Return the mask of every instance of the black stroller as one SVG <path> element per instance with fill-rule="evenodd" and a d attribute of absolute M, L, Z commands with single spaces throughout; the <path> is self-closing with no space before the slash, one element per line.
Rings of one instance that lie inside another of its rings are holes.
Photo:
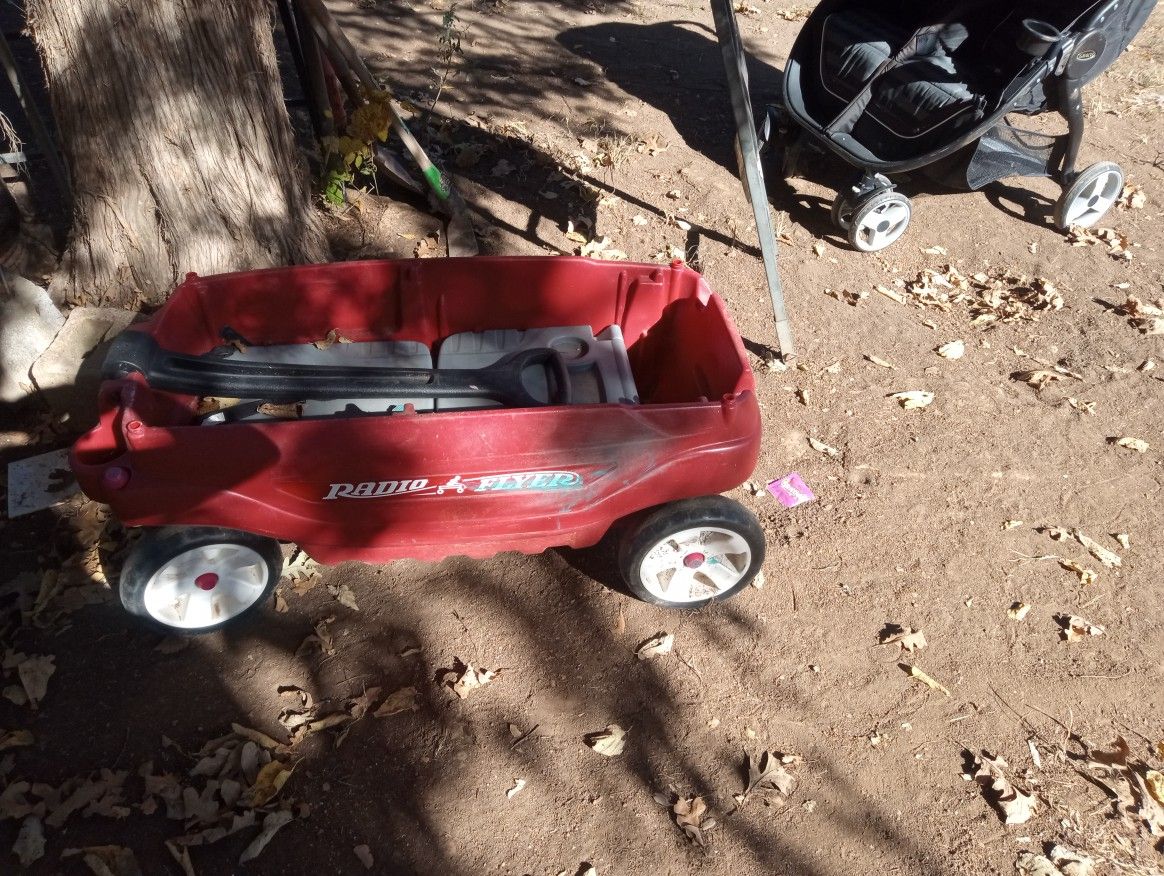
<path fill-rule="evenodd" d="M 834 200 L 832 219 L 856 249 L 871 252 L 887 247 L 903 235 L 912 214 L 908 198 L 896 191 L 889 176 L 918 170 L 953 188 L 975 190 L 1009 176 L 1051 176 L 1064 188 L 1053 213 L 1057 227 L 1093 226 L 1120 197 L 1125 180 L 1118 164 L 1103 162 L 1075 170 L 1084 128 L 1081 89 L 1125 51 L 1155 5 L 1155 0 L 964 0 L 947 5 L 921 0 L 822 0 L 796 39 L 785 73 L 782 106 L 771 108 L 762 137 L 770 146 L 778 143 L 772 125 L 785 129 L 782 166 L 775 171 L 789 176 L 798 146 L 806 138 L 862 170 L 860 180 Z M 1067 119 L 1068 133 L 1056 137 L 1011 126 L 1010 114 L 1034 115 L 1056 110 Z"/>

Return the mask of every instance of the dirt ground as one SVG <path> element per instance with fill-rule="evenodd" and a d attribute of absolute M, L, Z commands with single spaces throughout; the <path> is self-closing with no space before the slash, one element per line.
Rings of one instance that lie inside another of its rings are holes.
<path fill-rule="evenodd" d="M 0 700 L 0 728 L 32 733 L 32 744 L 3 752 L 0 815 L 12 816 L 16 791 L 53 800 L 94 784 L 123 791 L 46 829 L 47 851 L 30 873 L 86 872 L 69 848 L 131 846 L 145 873 L 181 873 L 164 842 L 188 831 L 148 794 L 142 775 L 172 775 L 197 798 L 207 779 L 190 776 L 200 748 L 238 725 L 287 741 L 280 713 L 308 691 L 319 710 L 348 712 L 412 685 L 417 708 L 314 732 L 280 757 L 296 766 L 267 812 L 286 805 L 294 817 L 251 864 L 236 864 L 254 828 L 189 850 L 197 873 L 355 873 L 372 872 L 440 874 L 785 874 L 1005 874 L 1058 843 L 1093 859 L 1097 874 L 1164 873 L 1164 811 L 1150 797 L 1164 760 L 1164 501 L 1164 336 L 1145 335 L 1125 311 L 1128 294 L 1148 303 L 1162 297 L 1164 14 L 1157 11 L 1130 52 L 1089 91 L 1084 161 L 1116 160 L 1147 198 L 1140 208 L 1117 207 L 1102 224 L 1127 237 L 1130 260 L 1097 245 L 1072 246 L 1049 222 L 1056 187 L 1047 181 L 1008 181 L 978 193 L 950 193 L 920 179 L 902 183 L 915 208 L 907 237 L 882 254 L 858 254 L 834 234 L 827 211 L 847 172 L 833 160 L 810 156 L 788 184 L 770 180 L 774 213 L 785 238 L 780 265 L 800 355 L 787 371 L 764 364 L 774 335 L 750 211 L 732 169 L 730 110 L 708 8 L 685 2 L 542 3 L 503 1 L 455 8 L 461 43 L 430 119 L 429 140 L 474 208 L 488 253 L 577 253 L 570 230 L 642 262 L 685 255 L 727 302 L 753 355 L 765 433 L 755 484 L 799 471 L 818 499 L 788 512 L 765 491 L 732 491 L 763 522 L 768 546 L 764 587 L 691 615 L 656 609 L 601 584 L 615 578 L 610 549 L 330 568 L 291 586 L 249 626 L 176 644 L 137 627 L 89 576 L 101 509 L 79 503 L 4 524 L 6 647 L 25 655 L 54 655 L 56 668 L 39 709 Z M 440 40 L 446 3 L 367 2 L 330 4 L 366 58 L 423 112 L 445 67 Z M 353 256 L 410 255 L 437 223 L 413 204 L 363 198 L 336 221 L 335 239 Z M 760 1 L 739 6 L 757 104 L 773 92 L 805 8 Z M 1049 280 L 1063 304 L 985 320 L 974 280 L 965 295 L 932 282 L 940 300 L 922 307 L 913 281 L 928 268 L 947 280 L 1012 272 L 1007 291 Z M 789 754 L 784 790 L 746 791 L 745 752 Z M 715 823 L 697 844 L 656 794 L 703 798 Z M 458 660 L 499 673 L 463 700 L 437 681 Z M 624 752 L 604 758 L 582 740 L 612 723 L 627 729 Z M 972 780 L 983 751 L 1006 759 L 1013 786 Z M 20 816 L 0 821 L 1 871 L 13 872 Z M 638 661 L 634 649 L 660 630 L 675 635 L 672 653 Z M 1079 530 L 1123 560 L 1109 569 L 1070 534 L 1055 540 L 1056 529 Z M 879 643 L 892 624 L 924 633 L 924 649 Z M 1029 821 L 1004 825 L 1010 792 L 1036 800 Z M 1120 736 L 1131 746 L 1122 766 L 1089 767 Z M 59 566 L 61 593 L 19 617 Z M 888 393 L 931 391 L 930 406 L 904 410 Z M 20 432 L 7 432 L 6 459 L 35 450 Z M 1067 616 L 1103 629 L 1065 642 Z M 934 348 L 962 339 L 964 357 L 943 359 Z M 335 616 L 313 648 L 300 648 L 321 620 Z M 1147 441 L 1145 453 L 1113 443 L 1121 437 Z M 1087 584 L 1059 558 L 1099 574 Z M 20 686 L 11 651 L 3 684 Z M 1015 375 L 1043 370 L 1041 389 Z M 1016 602 L 1030 606 L 1022 621 L 1007 615 Z M 940 688 L 907 674 L 914 665 Z M 337 601 L 349 589 L 359 610 Z"/>

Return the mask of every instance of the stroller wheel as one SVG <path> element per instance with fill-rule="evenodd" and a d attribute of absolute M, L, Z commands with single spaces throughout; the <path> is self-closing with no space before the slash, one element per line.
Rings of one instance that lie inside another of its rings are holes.
<path fill-rule="evenodd" d="M 754 516 L 738 503 L 720 496 L 709 496 L 670 503 L 659 508 L 639 522 L 625 537 L 620 550 L 620 565 L 625 582 L 633 595 L 646 602 L 677 608 L 696 608 L 713 601 L 723 601 L 746 587 L 760 570 L 765 554 L 764 535 Z"/>
<path fill-rule="evenodd" d="M 838 223 L 847 234 L 849 242 L 853 247 L 863 252 L 873 252 L 881 250 L 896 242 L 906 231 L 911 217 L 911 207 L 908 198 L 893 190 L 880 190 L 858 200 L 849 214 L 843 206 L 836 214 Z"/>
<path fill-rule="evenodd" d="M 1087 228 L 1094 226 L 1118 200 L 1124 188 L 1124 175 L 1119 165 L 1111 162 L 1100 162 L 1090 166 L 1077 175 L 1073 182 L 1064 190 L 1056 204 L 1053 218 L 1057 228 L 1064 231 L 1076 226 Z"/>
<path fill-rule="evenodd" d="M 834 226 L 841 231 L 847 233 L 851 225 L 854 210 L 850 199 L 843 195 L 840 194 L 834 199 L 831 210 L 831 219 Z"/>
<path fill-rule="evenodd" d="M 251 612 L 269 596 L 281 576 L 282 554 L 275 540 L 239 531 L 215 527 L 175 527 L 147 531 L 135 545 L 121 573 L 119 591 L 123 606 L 131 613 L 144 618 L 157 628 L 169 633 L 190 634 L 215 630 Z"/>

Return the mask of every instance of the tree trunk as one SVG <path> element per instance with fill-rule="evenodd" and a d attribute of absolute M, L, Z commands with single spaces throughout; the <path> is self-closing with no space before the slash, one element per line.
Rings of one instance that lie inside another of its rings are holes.
<path fill-rule="evenodd" d="M 56 299 L 78 303 L 132 305 L 160 303 L 189 270 L 204 274 L 326 259 L 327 249 L 283 101 L 272 36 L 271 5 L 267 0 L 28 0 L 28 18 L 44 64 L 52 102 L 74 188 L 74 223 L 68 247 L 49 289 Z"/>

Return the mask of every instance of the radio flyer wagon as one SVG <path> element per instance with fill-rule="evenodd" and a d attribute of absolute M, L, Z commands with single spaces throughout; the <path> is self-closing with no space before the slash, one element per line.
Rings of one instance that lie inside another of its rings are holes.
<path fill-rule="evenodd" d="M 127 610 L 169 630 L 193 632 L 215 629 L 257 608 L 277 583 L 282 567 L 281 541 L 293 541 L 321 562 L 487 557 L 499 551 L 593 546 L 621 522 L 620 568 L 632 595 L 665 606 L 694 607 L 734 595 L 756 576 L 764 559 L 763 531 L 748 510 L 719 494 L 749 478 L 759 452 L 760 422 L 753 377 L 739 335 L 721 300 L 697 273 L 684 266 L 602 262 L 572 256 L 356 262 L 274 269 L 207 277 L 189 275 L 154 316 L 119 336 L 106 361 L 98 425 L 76 443 L 70 461 L 87 495 L 108 504 L 126 525 L 147 528 L 124 563 L 119 592 Z"/>

